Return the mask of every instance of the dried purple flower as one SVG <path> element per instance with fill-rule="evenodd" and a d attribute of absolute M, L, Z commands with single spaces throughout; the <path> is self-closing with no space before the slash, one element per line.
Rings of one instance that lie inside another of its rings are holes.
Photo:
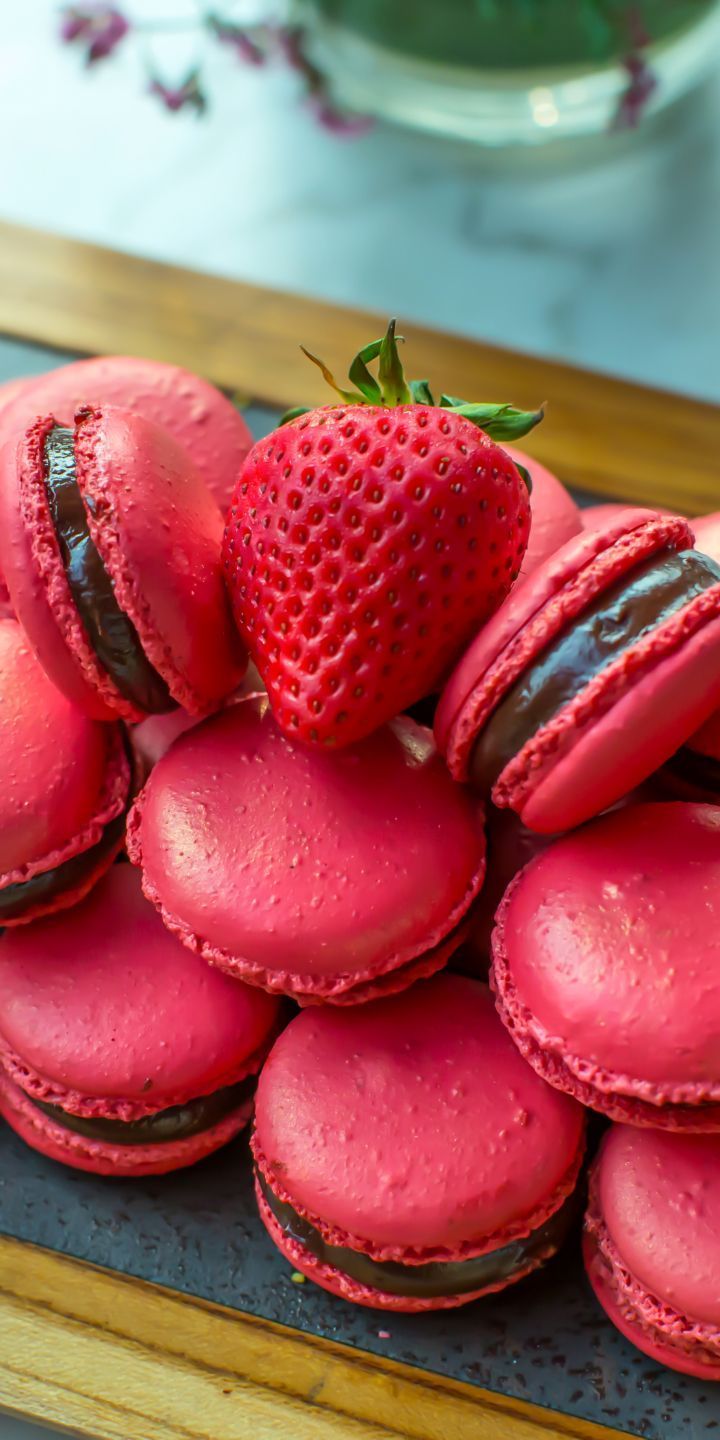
<path fill-rule="evenodd" d="M 632 53 L 625 59 L 624 64 L 629 80 L 628 86 L 620 102 L 613 126 L 615 130 L 637 129 L 643 118 L 648 104 L 657 86 L 657 77 L 645 57 L 640 53 Z"/>
<path fill-rule="evenodd" d="M 277 32 L 277 44 L 283 58 L 304 80 L 308 105 L 320 125 L 332 133 L 349 137 L 364 134 L 372 127 L 373 122 L 370 117 L 343 111 L 336 106 L 330 97 L 326 77 L 310 58 L 305 47 L 305 31 L 300 27 L 280 27 Z"/>
<path fill-rule="evenodd" d="M 373 127 L 373 119 L 369 116 L 343 111 L 337 108 L 326 95 L 315 94 L 308 97 L 309 107 L 318 123 L 326 130 L 336 135 L 351 138 L 360 136 L 368 132 Z"/>
<path fill-rule="evenodd" d="M 188 108 L 194 109 L 197 114 L 201 114 L 207 109 L 207 100 L 200 83 L 200 72 L 196 69 L 189 73 L 182 85 L 175 87 L 168 86 L 157 77 L 152 78 L 149 87 L 149 93 L 159 99 L 170 112 L 175 113 Z"/>
<path fill-rule="evenodd" d="M 208 19 L 207 24 L 211 34 L 220 42 L 233 50 L 237 58 L 245 63 L 255 66 L 260 66 L 264 64 L 267 58 L 266 53 L 248 31 L 240 26 L 211 15 Z"/>
<path fill-rule="evenodd" d="M 93 64 L 111 55 L 130 30 L 130 23 L 118 9 L 110 5 L 94 4 L 81 7 L 68 5 L 61 13 L 60 37 L 66 43 L 82 43 L 86 48 L 86 64 Z"/>

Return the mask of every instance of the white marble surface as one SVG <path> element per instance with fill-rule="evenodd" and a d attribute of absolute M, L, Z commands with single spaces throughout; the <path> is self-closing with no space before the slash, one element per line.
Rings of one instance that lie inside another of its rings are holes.
<path fill-rule="evenodd" d="M 486 160 L 473 150 L 382 128 L 357 141 L 339 140 L 321 131 L 296 102 L 297 83 L 293 75 L 249 72 L 224 55 L 210 59 L 211 114 L 205 119 L 166 116 L 143 92 L 143 76 L 130 54 L 87 76 L 74 54 L 59 49 L 54 40 L 55 0 L 27 0 L 3 9 L 0 56 L 0 123 L 4 137 L 0 216 L 214 271 L 369 306 L 511 345 L 720 400 L 720 76 L 695 103 L 671 114 L 639 144 L 609 142 L 562 159 L 536 154 L 530 161 Z M 192 0 L 129 0 L 130 13 L 154 16 L 193 10 Z M 191 55 L 184 40 L 170 53 L 179 77 Z"/>
<path fill-rule="evenodd" d="M 720 401 L 720 76 L 695 103 L 670 116 L 641 143 L 603 145 L 560 160 L 536 154 L 531 161 L 487 160 L 474 151 L 379 128 L 361 140 L 342 141 L 322 132 L 297 104 L 294 76 L 251 73 L 222 56 L 211 62 L 212 113 L 204 120 L 166 116 L 142 92 L 143 78 L 131 56 L 89 76 L 54 42 L 56 0 L 5 1 L 0 29 L 0 129 L 3 145 L 0 216 L 196 267 L 393 313 Z M 0 1415 L 0 1440 L 41 1440 L 47 1433 Z M 174 13 L 192 7 L 182 0 L 135 0 L 134 15 Z M 180 46 L 173 54 L 180 75 L 190 55 Z"/>

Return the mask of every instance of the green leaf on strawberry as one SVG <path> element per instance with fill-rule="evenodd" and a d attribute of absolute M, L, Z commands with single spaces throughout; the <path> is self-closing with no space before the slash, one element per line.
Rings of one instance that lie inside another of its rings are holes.
<path fill-rule="evenodd" d="M 495 439 L 509 442 L 522 438 L 540 423 L 544 416 L 544 407 L 532 412 L 520 410 L 507 403 L 471 403 L 457 397 L 442 394 L 439 402 L 435 402 L 428 380 L 406 381 L 398 347 L 405 338 L 396 334 L 396 320 L 392 319 L 383 338 L 369 343 L 356 354 L 349 368 L 349 378 L 356 390 L 342 389 L 324 362 L 301 345 L 302 351 L 321 371 L 327 383 L 347 403 L 391 407 L 416 403 L 441 407 L 463 416 Z M 295 407 L 284 414 L 280 422 L 281 426 L 309 411 L 309 407 Z M 377 380 L 367 366 L 375 360 L 379 360 Z"/>

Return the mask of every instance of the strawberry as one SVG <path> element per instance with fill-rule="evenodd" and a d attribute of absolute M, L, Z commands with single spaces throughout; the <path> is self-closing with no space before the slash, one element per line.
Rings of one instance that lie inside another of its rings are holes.
<path fill-rule="evenodd" d="M 254 446 L 241 471 L 226 524 L 222 557 L 236 622 L 265 683 L 278 724 L 285 733 L 304 742 L 345 745 L 358 740 L 437 687 L 475 633 L 502 602 L 518 574 L 529 536 L 528 478 L 495 441 L 516 439 L 540 420 L 542 412 L 522 413 L 507 405 L 470 405 L 444 395 L 437 406 L 426 381 L 405 383 L 392 321 L 385 337 L 360 351 L 348 373 L 358 390 L 341 391 L 326 368 L 318 362 L 341 402 L 309 411 L 292 411 L 282 426 Z M 378 380 L 368 370 L 368 361 L 379 359 Z"/>

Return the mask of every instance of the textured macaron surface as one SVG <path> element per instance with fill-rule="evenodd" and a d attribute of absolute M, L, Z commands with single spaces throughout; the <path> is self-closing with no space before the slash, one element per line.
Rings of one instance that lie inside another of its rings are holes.
<path fill-rule="evenodd" d="M 142 865 L 145 890 L 188 942 L 195 936 L 211 959 L 213 950 L 240 957 L 266 971 L 316 977 L 383 972 L 437 944 L 457 923 L 481 885 L 484 872 L 483 816 L 474 799 L 451 781 L 428 732 L 403 717 L 352 748 L 337 752 L 310 750 L 283 737 L 264 697 L 244 700 L 180 737 L 155 767 L 132 813 L 129 830 L 130 858 Z"/>
<path fill-rule="evenodd" d="M 547 1057 L 556 1057 L 578 1077 L 602 1089 L 659 1103 L 688 1104 L 720 1099 L 720 807 L 677 803 L 635 805 L 608 815 L 546 849 L 513 883 L 501 907 L 494 939 L 495 975 L 505 1013 L 518 1036 L 535 1043 Z"/>
<path fill-rule="evenodd" d="M 256 1098 L 256 1144 L 264 1174 L 296 1207 L 336 1230 L 360 1239 L 361 1246 L 380 1258 L 411 1250 L 456 1252 L 467 1244 L 478 1253 L 531 1230 L 558 1207 L 573 1185 L 583 1140 L 584 1116 L 579 1106 L 551 1089 L 523 1062 L 499 1022 L 487 988 L 465 977 L 445 975 L 420 983 L 401 996 L 375 1001 L 350 1013 L 327 1008 L 302 1012 L 275 1043 L 261 1077 Z"/>
<path fill-rule="evenodd" d="M 75 445 L 78 481 L 87 512 L 89 529 L 121 607 L 134 623 L 147 658 L 167 682 L 176 700 L 192 711 L 207 710 L 235 687 L 243 673 L 242 647 L 234 631 L 221 573 L 222 516 L 193 463 L 168 431 L 128 411 L 105 406 L 84 414 L 77 425 Z"/>
<path fill-rule="evenodd" d="M 24 878 L 20 871 L 62 850 L 96 820 L 99 840 L 102 825 L 121 811 L 124 797 L 120 774 L 114 790 L 108 771 L 116 754 L 115 765 L 119 770 L 117 731 L 87 719 L 51 684 L 37 662 L 19 625 L 12 619 L 0 621 L 0 874 L 13 874 L 14 881 Z M 129 777 L 126 772 L 124 786 L 126 793 Z"/>
<path fill-rule="evenodd" d="M 681 1135 L 614 1125 L 605 1139 L 594 1172 L 594 1204 L 618 1258 L 634 1280 L 660 1302 L 670 1306 L 692 1320 L 719 1327 L 717 1338 L 720 1359 L 720 1137 L 707 1135 Z"/>
<path fill-rule="evenodd" d="M 145 359 L 112 356 L 76 362 L 29 381 L 4 405 L 0 394 L 0 438 L 27 427 L 38 414 L 52 412 L 61 423 L 70 424 L 79 405 L 110 405 L 128 409 L 170 431 L 178 442 L 186 449 L 223 512 L 227 508 L 237 475 L 253 441 L 247 424 L 233 404 L 207 381 L 179 367 Z"/>
<path fill-rule="evenodd" d="M 252 990 L 214 970 L 178 943 L 142 895 L 139 877 L 130 865 L 116 865 L 85 901 L 65 917 L 44 921 L 5 935 L 0 942 L 0 1053 L 13 1078 L 31 1095 L 86 1113 L 117 1113 L 117 1101 L 127 1101 L 125 1120 L 209 1093 L 244 1077 L 277 1021 L 277 1001 L 260 991 Z"/>

